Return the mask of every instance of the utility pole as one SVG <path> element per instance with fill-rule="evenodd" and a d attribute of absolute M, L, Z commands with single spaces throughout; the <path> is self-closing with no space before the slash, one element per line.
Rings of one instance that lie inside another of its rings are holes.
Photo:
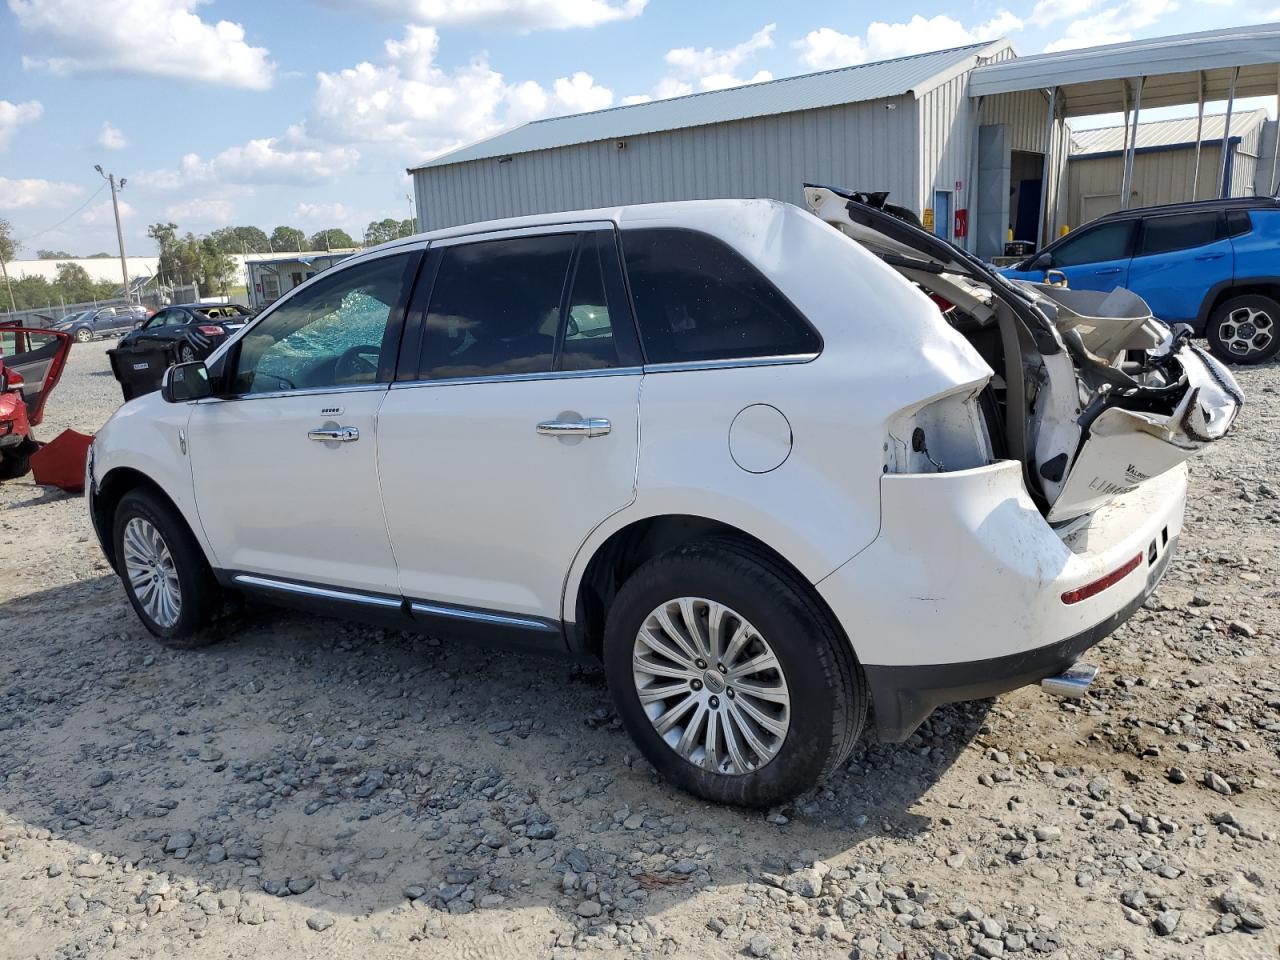
<path fill-rule="evenodd" d="M 118 203 L 117 192 L 123 190 L 127 182 L 124 177 L 119 180 L 118 186 L 113 174 L 104 173 L 100 164 L 95 166 L 95 170 L 110 183 L 113 207 L 119 250 L 119 254 L 122 272 L 123 287 L 125 299 L 131 301 L 127 263 Z"/>

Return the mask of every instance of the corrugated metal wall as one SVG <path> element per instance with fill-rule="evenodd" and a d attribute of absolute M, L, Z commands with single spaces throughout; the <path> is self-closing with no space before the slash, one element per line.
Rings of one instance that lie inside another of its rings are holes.
<path fill-rule="evenodd" d="M 952 199 L 952 209 L 969 208 L 968 197 L 974 185 L 969 184 L 972 155 L 971 139 L 972 135 L 971 110 L 966 91 L 968 76 L 967 71 L 927 92 L 918 100 L 918 141 L 920 145 L 920 157 L 916 209 L 931 206 L 934 190 L 954 191 L 957 180 L 965 186 Z"/>
<path fill-rule="evenodd" d="M 488 159 L 419 170 L 413 173 L 419 228 L 425 230 L 503 217 L 655 201 L 736 197 L 767 197 L 803 205 L 802 183 L 810 181 L 868 190 L 885 190 L 920 211 L 915 100 L 903 97 L 730 122 L 626 138 L 623 150 L 613 141 L 582 144 L 516 155 L 506 162 Z"/>
<path fill-rule="evenodd" d="M 1123 156 L 1107 155 L 1098 157 L 1078 157 L 1070 161 L 1067 213 L 1067 221 L 1073 228 L 1119 208 L 1120 186 L 1123 172 Z M 1131 207 L 1176 203 L 1190 200 L 1195 168 L 1195 149 L 1191 148 L 1135 153 L 1133 174 Z M 1237 145 L 1232 167 L 1231 196 L 1250 196 L 1254 194 L 1254 184 L 1258 163 L 1260 132 L 1259 127 Z M 1220 143 L 1202 145 L 1199 178 L 1194 200 L 1212 199 L 1218 196 L 1218 190 L 1221 150 Z"/>

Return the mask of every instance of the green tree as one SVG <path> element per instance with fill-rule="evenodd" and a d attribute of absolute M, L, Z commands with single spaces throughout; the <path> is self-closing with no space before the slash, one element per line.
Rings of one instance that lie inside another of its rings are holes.
<path fill-rule="evenodd" d="M 64 262 L 57 264 L 54 283 L 64 300 L 69 303 L 80 303 L 95 299 L 96 287 L 85 268 L 77 264 Z"/>
<path fill-rule="evenodd" d="M 302 230 L 286 226 L 277 226 L 269 237 L 271 248 L 275 251 L 298 252 L 304 249 L 307 237 Z"/>
<path fill-rule="evenodd" d="M 88 256 L 87 259 L 100 259 L 111 258 L 117 255 L 107 252 L 98 252 Z"/>
<path fill-rule="evenodd" d="M 271 247 L 269 239 L 265 232 L 254 226 L 223 227 L 208 234 L 214 240 L 221 253 L 238 254 L 245 252 L 260 253 L 270 252 Z"/>
<path fill-rule="evenodd" d="M 346 248 L 354 248 L 356 244 L 349 234 L 339 228 L 330 228 L 316 232 L 308 239 L 309 249 L 316 250 L 326 250 Z"/>
<path fill-rule="evenodd" d="M 364 235 L 364 242 L 366 246 L 371 246 L 412 235 L 415 231 L 415 220 L 396 220 L 392 218 L 386 218 L 380 221 L 369 222 Z"/>
<path fill-rule="evenodd" d="M 59 250 L 55 251 L 53 250 L 39 249 L 37 252 L 37 258 L 44 260 L 74 259 L 74 254 Z"/>
<path fill-rule="evenodd" d="M 18 245 L 12 234 L 12 227 L 9 221 L 0 217 L 0 272 L 8 294 L 9 305 L 11 310 L 17 309 L 12 286 L 7 271 L 7 262 L 15 258 Z"/>

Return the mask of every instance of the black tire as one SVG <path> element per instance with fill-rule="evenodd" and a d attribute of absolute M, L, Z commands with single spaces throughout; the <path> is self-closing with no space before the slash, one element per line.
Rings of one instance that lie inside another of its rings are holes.
<path fill-rule="evenodd" d="M 23 445 L 15 449 L 0 454 L 0 481 L 17 479 L 29 473 L 31 451 L 24 450 Z"/>
<path fill-rule="evenodd" d="M 604 665 L 615 704 L 625 727 L 645 756 L 664 777 L 688 792 L 714 802 L 756 807 L 775 806 L 809 789 L 846 760 L 861 733 L 870 704 L 865 679 L 847 638 L 807 584 L 753 545 L 728 538 L 717 538 L 678 547 L 643 564 L 623 585 L 608 612 L 604 640 Z M 663 740 L 644 711 L 632 672 L 633 646 L 645 620 L 660 604 L 680 597 L 700 597 L 726 605 L 751 623 L 774 651 L 790 694 L 790 725 L 777 753 L 767 763 L 746 774 L 716 773 L 685 759 Z"/>
<path fill-rule="evenodd" d="M 76 330 L 74 336 L 76 341 L 82 343 L 87 343 L 93 339 L 93 333 L 91 329 L 86 327 L 83 327 Z"/>
<path fill-rule="evenodd" d="M 1242 365 L 1253 365 L 1266 362 L 1275 357 L 1280 347 L 1280 303 L 1271 297 L 1255 294 L 1247 294 L 1229 298 L 1213 310 L 1205 333 L 1212 353 L 1224 362 Z M 1260 344 L 1258 348 L 1242 347 L 1232 333 L 1240 331 L 1240 323 L 1248 324 L 1253 332 L 1249 339 Z"/>
<path fill-rule="evenodd" d="M 184 342 L 179 345 L 177 353 L 179 362 L 184 363 L 192 362 L 197 359 L 196 351 L 191 344 Z"/>
<path fill-rule="evenodd" d="M 119 574 L 127 596 L 143 625 L 164 645 L 178 649 L 194 649 L 216 642 L 222 636 L 208 628 L 222 603 L 221 591 L 199 545 L 181 515 L 162 497 L 148 490 L 138 489 L 127 492 L 117 505 L 112 526 L 113 541 Z M 180 600 L 177 621 L 167 626 L 156 621 L 147 611 L 137 595 L 126 570 L 124 538 L 126 525 L 135 517 L 144 519 L 156 529 L 169 552 L 179 584 Z"/>

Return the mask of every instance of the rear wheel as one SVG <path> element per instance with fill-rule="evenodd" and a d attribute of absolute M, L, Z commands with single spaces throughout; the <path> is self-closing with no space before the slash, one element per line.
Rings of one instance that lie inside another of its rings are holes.
<path fill-rule="evenodd" d="M 1280 303 L 1270 297 L 1254 294 L 1248 294 L 1231 298 L 1217 307 L 1212 313 L 1206 333 L 1211 350 L 1219 358 L 1230 363 L 1249 365 L 1265 362 L 1275 356 L 1280 346 Z"/>
<path fill-rule="evenodd" d="M 113 528 L 116 561 L 126 594 L 144 626 L 164 644 L 178 648 L 196 648 L 213 642 L 219 638 L 206 629 L 220 603 L 220 591 L 201 549 L 184 521 L 173 506 L 159 496 L 146 490 L 132 490 L 122 497 L 116 510 Z"/>
<path fill-rule="evenodd" d="M 196 358 L 196 354 L 194 348 L 188 343 L 183 343 L 179 346 L 178 354 L 180 362 L 184 363 L 193 362 Z"/>
<path fill-rule="evenodd" d="M 27 441 L 14 448 L 0 453 L 0 481 L 16 479 L 26 475 L 30 469 L 30 457 L 38 447 L 35 443 Z"/>
<path fill-rule="evenodd" d="M 848 756 L 865 722 L 868 700 L 861 672 L 847 640 L 804 583 L 755 548 L 733 540 L 711 540 L 678 548 L 643 565 L 624 583 L 608 614 L 604 646 L 605 669 L 621 719 L 643 753 L 659 772 L 685 790 L 712 801 L 757 806 L 772 806 L 812 787 Z"/>

